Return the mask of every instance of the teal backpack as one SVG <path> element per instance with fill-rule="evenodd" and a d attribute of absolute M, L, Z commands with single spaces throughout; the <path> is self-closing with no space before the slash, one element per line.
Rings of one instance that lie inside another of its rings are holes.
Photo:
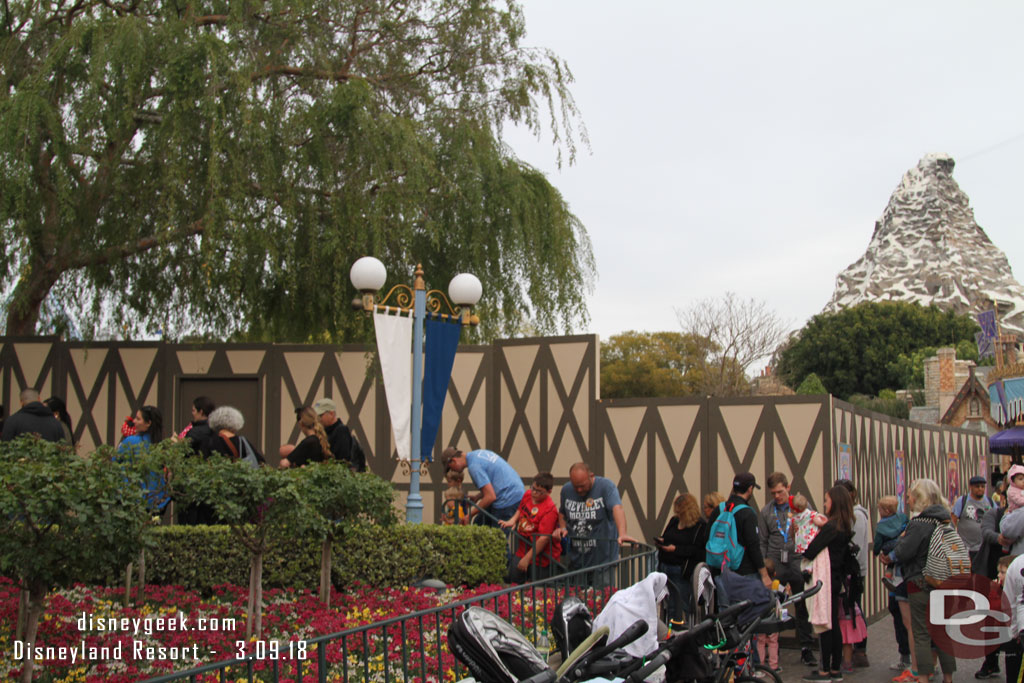
<path fill-rule="evenodd" d="M 736 570 L 741 563 L 744 555 L 744 547 L 739 543 L 736 530 L 735 517 L 736 512 L 749 506 L 742 504 L 732 504 L 727 509 L 725 501 L 719 505 L 719 513 L 709 532 L 709 538 L 706 548 L 706 564 L 713 568 L 723 568 L 727 565 L 729 569 Z"/>

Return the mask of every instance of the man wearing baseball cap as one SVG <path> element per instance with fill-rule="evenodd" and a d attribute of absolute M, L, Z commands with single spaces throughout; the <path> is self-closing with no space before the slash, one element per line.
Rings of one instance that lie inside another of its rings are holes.
<path fill-rule="evenodd" d="M 337 408 L 335 402 L 329 398 L 320 398 L 313 405 L 313 409 L 324 429 L 333 455 L 336 461 L 348 462 L 352 470 L 361 472 L 366 470 L 365 456 L 352 435 L 350 429 L 337 417 Z"/>
<path fill-rule="evenodd" d="M 737 540 L 744 548 L 743 558 L 735 572 L 742 578 L 744 583 L 756 583 L 766 588 L 771 586 L 771 580 L 766 570 L 760 546 L 758 530 L 758 513 L 750 504 L 754 489 L 760 489 L 753 474 L 749 472 L 740 472 L 734 476 L 730 498 L 713 511 L 709 519 L 709 525 L 713 526 L 722 509 L 735 509 L 734 516 Z M 728 590 L 729 594 L 737 601 L 744 598 L 736 595 L 736 590 Z M 712 568 L 713 573 L 718 568 Z M 739 509 L 740 505 L 747 506 Z"/>
<path fill-rule="evenodd" d="M 969 492 L 955 501 L 951 515 L 951 522 L 960 535 L 973 560 L 982 543 L 982 535 L 981 520 L 986 512 L 994 507 L 992 500 L 985 493 L 987 483 L 984 476 L 973 476 L 968 480 Z"/>

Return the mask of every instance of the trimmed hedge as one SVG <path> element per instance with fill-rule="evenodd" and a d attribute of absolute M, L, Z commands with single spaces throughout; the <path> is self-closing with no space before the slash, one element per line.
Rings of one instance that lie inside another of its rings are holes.
<path fill-rule="evenodd" d="M 377 586 L 401 586 L 428 576 L 455 585 L 472 585 L 502 582 L 506 573 L 505 556 L 506 544 L 503 534 L 497 529 L 475 526 L 397 525 L 386 527 L 357 523 L 347 528 L 342 539 L 334 541 L 332 577 L 335 586 L 342 587 L 357 582 Z M 155 548 L 147 552 L 147 583 L 180 586 L 206 593 L 214 586 L 226 583 L 248 586 L 248 553 L 233 537 L 228 526 L 175 526 L 155 528 Z M 265 588 L 278 587 L 308 588 L 316 592 L 319 581 L 320 541 L 290 537 L 272 541 L 263 562 L 263 580 Z"/>

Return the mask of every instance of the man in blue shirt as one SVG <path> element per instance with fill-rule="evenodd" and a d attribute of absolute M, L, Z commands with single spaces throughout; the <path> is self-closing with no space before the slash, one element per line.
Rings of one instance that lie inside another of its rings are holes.
<path fill-rule="evenodd" d="M 491 526 L 497 526 L 497 521 L 506 521 L 514 515 L 525 493 L 525 489 L 521 478 L 511 466 L 495 452 L 483 449 L 476 450 L 466 453 L 454 447 L 449 447 L 442 453 L 441 462 L 444 469 L 462 472 L 467 469 L 474 485 L 480 490 L 469 497 L 477 503 L 463 523 L 470 523 L 473 517 L 479 513 L 479 509 L 487 510 L 491 515 L 484 517 L 484 523 Z"/>

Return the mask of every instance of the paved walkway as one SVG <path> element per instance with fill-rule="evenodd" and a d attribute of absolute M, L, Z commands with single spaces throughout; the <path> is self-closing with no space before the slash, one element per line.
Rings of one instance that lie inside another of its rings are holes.
<path fill-rule="evenodd" d="M 868 649 L 869 667 L 856 669 L 853 673 L 844 675 L 844 683 L 886 683 L 899 672 L 890 671 L 889 666 L 898 658 L 891 618 L 887 617 L 874 622 L 868 629 Z M 800 683 L 802 677 L 812 670 L 800 663 L 800 650 L 783 647 L 780 651 L 779 663 L 783 670 L 781 676 L 786 683 Z M 979 683 L 973 674 L 981 668 L 982 659 L 971 660 L 957 659 L 957 672 L 953 676 L 954 683 Z M 999 678 L 987 679 L 993 683 L 1004 683 L 1005 679 L 1002 670 L 1002 656 L 1000 656 L 1001 674 Z M 941 676 L 936 676 L 932 681 L 941 681 Z M 816 657 L 820 659 L 820 653 L 816 652 Z"/>

